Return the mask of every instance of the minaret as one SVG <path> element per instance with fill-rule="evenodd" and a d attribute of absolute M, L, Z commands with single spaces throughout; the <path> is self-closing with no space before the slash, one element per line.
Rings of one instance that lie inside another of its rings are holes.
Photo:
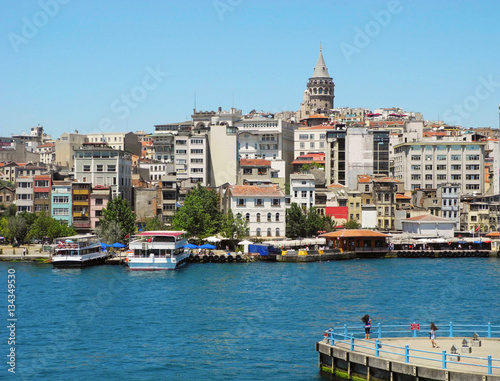
<path fill-rule="evenodd" d="M 299 114 L 299 119 L 302 119 L 314 114 L 320 114 L 329 115 L 334 104 L 334 84 L 332 79 L 329 75 L 322 53 L 322 48 L 320 44 L 320 50 L 318 59 L 311 78 L 308 81 L 306 90 L 304 93 L 304 101 L 302 102 Z"/>

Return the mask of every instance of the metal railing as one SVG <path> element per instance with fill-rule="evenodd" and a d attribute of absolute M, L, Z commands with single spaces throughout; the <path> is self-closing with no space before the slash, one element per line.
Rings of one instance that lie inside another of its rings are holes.
<path fill-rule="evenodd" d="M 388 354 L 398 356 L 406 363 L 410 363 L 410 359 L 418 359 L 441 363 L 441 369 L 446 369 L 449 364 L 473 366 L 486 369 L 488 374 L 492 374 L 493 369 L 500 369 L 500 358 L 493 358 L 490 354 L 486 357 L 468 356 L 461 353 L 447 353 L 445 349 L 441 353 L 412 348 L 407 345 L 403 347 L 386 343 L 381 343 L 379 339 L 386 338 L 400 338 L 409 337 L 413 338 L 422 337 L 428 337 L 427 329 L 421 332 L 419 326 L 416 330 L 417 323 L 401 325 L 385 325 L 379 324 L 372 327 L 372 335 L 376 337 L 375 341 L 362 339 L 365 334 L 359 325 L 355 326 L 347 326 L 345 323 L 342 327 L 330 328 L 324 332 L 324 340 L 328 340 L 331 345 L 341 343 L 349 346 L 350 351 L 361 348 L 372 351 L 375 357 L 380 357 L 381 354 Z M 473 325 L 455 324 L 449 321 L 449 324 L 440 324 L 441 327 L 446 327 L 450 338 L 460 332 L 460 337 L 467 336 L 472 336 L 476 332 L 478 335 L 483 334 L 485 338 L 492 338 L 500 336 L 500 325 L 493 325 L 489 323 L 481 325 Z M 467 362 L 459 361 L 464 358 Z M 441 332 L 446 332 L 446 329 L 442 329 Z"/>

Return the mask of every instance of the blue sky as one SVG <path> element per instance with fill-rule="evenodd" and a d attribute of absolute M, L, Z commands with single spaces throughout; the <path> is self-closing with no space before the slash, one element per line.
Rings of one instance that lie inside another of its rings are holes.
<path fill-rule="evenodd" d="M 335 84 L 335 107 L 401 107 L 408 111 L 419 111 L 429 120 L 444 119 L 448 122 L 469 127 L 490 126 L 498 128 L 500 95 L 500 29 L 498 22 L 500 3 L 491 1 L 311 1 L 189 0 L 181 1 L 5 0 L 0 3 L 0 135 L 9 136 L 41 123 L 54 138 L 66 131 L 94 132 L 104 130 L 122 131 L 153 130 L 155 124 L 183 121 L 191 116 L 196 92 L 197 110 L 227 109 L 233 105 L 247 113 L 252 109 L 272 111 L 298 110 L 308 78 L 312 75 L 321 42 L 326 63 Z"/>

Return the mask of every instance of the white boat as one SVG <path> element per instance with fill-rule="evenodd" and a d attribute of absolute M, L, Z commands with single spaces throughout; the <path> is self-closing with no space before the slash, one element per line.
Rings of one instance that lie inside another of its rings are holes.
<path fill-rule="evenodd" d="M 189 256 L 189 252 L 184 250 L 184 246 L 187 244 L 186 231 L 149 231 L 139 233 L 134 241 L 130 242 L 129 249 L 134 252 L 128 255 L 126 260 L 129 268 L 132 270 L 174 270 L 186 264 Z"/>
<path fill-rule="evenodd" d="M 103 251 L 100 242 L 95 235 L 88 234 L 86 235 L 78 235 L 60 238 L 56 239 L 56 244 L 55 253 L 52 257 L 51 261 L 54 267 L 59 268 L 64 268 L 85 267 L 95 265 L 103 264 L 110 255 Z"/>

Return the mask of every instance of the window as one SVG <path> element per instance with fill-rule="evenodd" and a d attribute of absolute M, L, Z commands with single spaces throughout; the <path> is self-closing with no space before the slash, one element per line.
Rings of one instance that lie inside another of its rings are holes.
<path fill-rule="evenodd" d="M 412 165 L 411 168 L 412 171 L 420 171 L 421 169 L 421 165 Z"/>
<path fill-rule="evenodd" d="M 176 150 L 176 154 L 178 154 L 185 155 L 187 152 L 187 150 Z"/>
<path fill-rule="evenodd" d="M 467 145 L 466 148 L 466 150 L 478 150 L 480 149 L 479 145 Z"/>
<path fill-rule="evenodd" d="M 436 169 L 439 171 L 444 170 L 446 170 L 446 165 L 437 165 Z"/>
<path fill-rule="evenodd" d="M 467 174 L 466 176 L 466 180 L 478 180 L 480 179 L 480 175 L 478 174 Z"/>
<path fill-rule="evenodd" d="M 280 230 L 281 229 L 277 228 L 275 230 L 275 236 L 278 237 L 280 236 Z"/>
<path fill-rule="evenodd" d="M 451 170 L 461 170 L 461 165 L 451 165 Z"/>
<path fill-rule="evenodd" d="M 437 155 L 437 157 L 436 157 L 438 161 L 446 161 L 446 155 Z"/>
<path fill-rule="evenodd" d="M 480 156 L 478 155 L 466 155 L 466 160 L 469 160 L 476 161 L 480 159 Z"/>
<path fill-rule="evenodd" d="M 411 176 L 411 180 L 419 180 L 421 179 L 421 175 L 419 174 L 412 174 Z"/>
<path fill-rule="evenodd" d="M 280 201 L 282 200 L 278 199 L 272 199 L 272 206 L 280 206 Z"/>
<path fill-rule="evenodd" d="M 245 217 L 246 221 L 250 221 L 250 213 L 246 213 Z"/>
<path fill-rule="evenodd" d="M 437 180 L 446 180 L 446 175 L 444 174 L 438 174 L 437 176 Z"/>
<path fill-rule="evenodd" d="M 195 163 L 198 164 L 203 163 L 203 159 L 201 158 L 192 158 L 190 159 L 191 163 Z"/>
<path fill-rule="evenodd" d="M 256 230 L 256 236 L 260 237 L 261 235 L 261 230 L 262 229 L 258 228 Z"/>
<path fill-rule="evenodd" d="M 88 172 L 90 172 L 90 165 L 84 165 L 83 167 L 83 171 Z"/>
<path fill-rule="evenodd" d="M 461 150 L 461 146 L 459 145 L 452 145 L 451 148 L 452 151 L 459 151 Z"/>
<path fill-rule="evenodd" d="M 301 191 L 301 196 L 302 198 L 306 198 L 307 196 L 307 191 Z"/>
<path fill-rule="evenodd" d="M 480 189 L 479 184 L 466 184 L 466 189 L 469 190 L 476 190 Z"/>
<path fill-rule="evenodd" d="M 107 167 L 107 171 L 110 172 L 115 172 L 116 170 L 116 165 L 112 164 L 114 165 L 109 165 L 108 163 Z"/>
<path fill-rule="evenodd" d="M 411 160 L 416 161 L 417 161 L 421 160 L 421 156 L 419 155 L 412 155 L 411 158 Z"/>
<path fill-rule="evenodd" d="M 267 216 L 267 221 L 269 222 L 273 221 L 271 219 L 271 213 L 268 213 Z"/>
<path fill-rule="evenodd" d="M 102 164 L 98 164 L 97 166 L 96 164 L 96 171 L 99 172 L 103 172 L 103 166 Z"/>
<path fill-rule="evenodd" d="M 425 155 L 425 160 L 428 161 L 432 161 L 433 157 L 432 155 Z"/>
<path fill-rule="evenodd" d="M 303 149 L 305 148 L 305 143 L 304 142 L 300 142 L 300 148 Z"/>
<path fill-rule="evenodd" d="M 277 222 L 281 221 L 280 220 L 280 213 L 276 213 L 275 216 L 276 223 Z"/>
<path fill-rule="evenodd" d="M 191 144 L 203 144 L 203 140 L 201 139 L 191 139 Z"/>
<path fill-rule="evenodd" d="M 203 172 L 203 168 L 191 168 L 191 173 L 201 173 Z"/>
<path fill-rule="evenodd" d="M 252 173 L 252 168 L 244 168 L 243 170 L 243 174 L 247 175 L 251 175 Z"/>
<path fill-rule="evenodd" d="M 53 215 L 56 216 L 68 216 L 69 214 L 69 209 L 67 208 L 54 208 L 53 211 Z"/>
<path fill-rule="evenodd" d="M 257 213 L 256 218 L 256 222 L 261 222 L 261 214 L 259 213 Z"/>
<path fill-rule="evenodd" d="M 452 174 L 451 176 L 451 180 L 461 180 L 461 175 L 459 174 Z"/>
<path fill-rule="evenodd" d="M 191 154 L 203 154 L 203 149 L 191 149 Z"/>
<path fill-rule="evenodd" d="M 177 145 L 186 145 L 187 141 L 188 140 L 178 140 L 174 143 Z"/>
<path fill-rule="evenodd" d="M 436 145 L 436 150 L 440 151 L 445 150 L 448 148 L 444 145 L 438 145 L 437 147 Z"/>
<path fill-rule="evenodd" d="M 310 148 L 315 148 L 315 143 L 313 142 L 310 143 Z"/>
<path fill-rule="evenodd" d="M 306 134 L 300 134 L 299 136 L 299 140 L 306 140 L 308 139 L 308 135 Z"/>
<path fill-rule="evenodd" d="M 426 174 L 425 176 L 425 180 L 432 180 L 432 174 Z"/>
<path fill-rule="evenodd" d="M 432 170 L 433 168 L 433 166 L 431 165 L 425 165 L 425 170 Z"/>
<path fill-rule="evenodd" d="M 454 161 L 461 161 L 461 155 L 451 155 L 451 160 Z"/>
<path fill-rule="evenodd" d="M 246 200 L 244 199 L 237 199 L 237 206 L 245 206 L 246 204 Z"/>
<path fill-rule="evenodd" d="M 466 164 L 466 170 L 479 170 L 479 165 L 474 164 L 472 165 L 468 164 L 467 166 Z"/>
<path fill-rule="evenodd" d="M 56 196 L 54 197 L 53 198 L 53 202 L 54 204 L 61 203 L 69 203 L 69 196 Z"/>
<path fill-rule="evenodd" d="M 258 198 L 260 199 L 255 199 L 255 206 L 264 206 L 264 204 L 263 199 Z"/>
<path fill-rule="evenodd" d="M 101 198 L 96 198 L 95 200 L 95 204 L 98 205 L 103 205 L 103 199 Z"/>
<path fill-rule="evenodd" d="M 272 236 L 271 229 L 272 228 L 268 228 L 267 231 L 267 236 L 270 237 Z"/>

